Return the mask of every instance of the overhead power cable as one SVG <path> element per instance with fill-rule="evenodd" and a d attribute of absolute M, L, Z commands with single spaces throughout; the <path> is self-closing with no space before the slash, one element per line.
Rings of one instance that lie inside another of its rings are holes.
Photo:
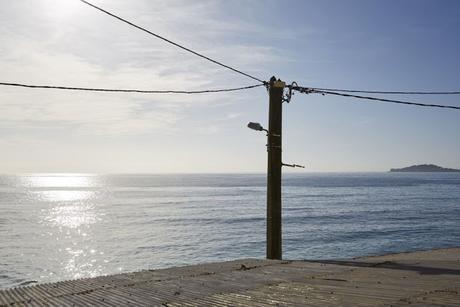
<path fill-rule="evenodd" d="M 152 90 L 130 89 L 120 89 L 98 88 L 74 87 L 61 86 L 39 85 L 35 85 L 15 83 L 10 83 L 0 82 L 0 86 L 8 86 L 28 88 L 37 89 L 45 89 L 68 90 L 77 91 L 100 92 L 112 92 L 133 93 L 156 94 L 199 94 L 210 93 L 231 92 L 250 89 L 259 87 L 264 86 L 264 84 L 260 84 L 242 87 L 232 88 L 219 89 L 199 90 L 192 91 L 178 90 Z"/>
<path fill-rule="evenodd" d="M 237 69 L 222 63 L 218 61 L 190 49 L 168 39 L 162 36 L 142 27 L 135 24 L 123 18 L 112 13 L 93 4 L 89 2 L 84 0 L 79 0 L 82 2 L 104 13 L 125 23 L 129 25 L 147 33 L 155 37 L 175 46 L 195 55 L 211 62 L 218 65 L 228 69 L 264 84 L 267 82 L 256 77 Z"/>
<path fill-rule="evenodd" d="M 326 94 L 340 96 L 354 98 L 370 100 L 375 101 L 385 102 L 399 104 L 411 105 L 415 106 L 428 107 L 444 108 L 455 109 L 460 110 L 459 106 L 446 105 L 432 104 L 418 103 L 414 102 L 397 100 L 381 98 L 366 96 L 355 95 L 351 94 L 341 93 L 330 91 L 318 90 L 314 88 L 310 88 L 294 86 L 293 85 L 292 90 L 298 91 L 307 94 L 313 93 Z"/>
<path fill-rule="evenodd" d="M 364 90 L 359 90 L 345 89 L 323 88 L 318 88 L 314 87 L 311 89 L 314 89 L 320 91 L 332 91 L 336 92 L 355 93 L 378 94 L 386 94 L 407 95 L 460 95 L 460 91 L 386 91 Z"/>

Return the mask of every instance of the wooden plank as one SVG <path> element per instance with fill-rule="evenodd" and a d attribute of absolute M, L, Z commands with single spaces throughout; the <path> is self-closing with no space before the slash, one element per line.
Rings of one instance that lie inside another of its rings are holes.
<path fill-rule="evenodd" d="M 274 261 L 250 259 L 149 271 L 145 271 L 23 287 L 4 290 L 0 290 L 0 306 L 175 306 L 371 306 L 379 305 L 386 306 L 460 306 L 460 249 L 441 250 L 390 255 L 340 261 Z"/>

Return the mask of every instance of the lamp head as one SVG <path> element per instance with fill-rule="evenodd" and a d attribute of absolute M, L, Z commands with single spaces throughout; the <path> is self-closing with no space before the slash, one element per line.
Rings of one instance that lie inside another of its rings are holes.
<path fill-rule="evenodd" d="M 249 128 L 253 130 L 260 131 L 266 131 L 266 129 L 264 129 L 260 123 L 250 122 L 249 122 L 247 126 Z"/>

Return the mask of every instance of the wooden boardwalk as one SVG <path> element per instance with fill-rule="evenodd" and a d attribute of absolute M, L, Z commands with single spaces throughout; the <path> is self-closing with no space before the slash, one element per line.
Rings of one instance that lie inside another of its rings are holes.
<path fill-rule="evenodd" d="M 31 286 L 0 291 L 0 306 L 460 306 L 460 249 L 455 248 L 421 252 L 407 253 L 342 261 L 272 261 L 251 259 L 167 269 L 147 271 Z"/>

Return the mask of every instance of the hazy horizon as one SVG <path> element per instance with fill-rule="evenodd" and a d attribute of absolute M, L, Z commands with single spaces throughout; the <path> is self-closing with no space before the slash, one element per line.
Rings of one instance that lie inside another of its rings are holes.
<path fill-rule="evenodd" d="M 55 176 L 53 175 L 62 176 L 87 176 L 122 175 L 221 175 L 266 175 L 268 171 L 241 171 L 235 172 L 227 171 L 205 172 L 155 172 L 157 173 L 149 172 L 82 172 L 62 171 L 60 172 L 29 172 L 7 173 L 0 172 L 0 176 L 23 176 L 46 175 Z M 348 171 L 314 171 L 304 170 L 300 171 L 292 170 L 283 170 L 283 175 L 293 175 L 300 174 L 298 175 L 313 174 L 338 174 L 342 173 L 346 174 L 373 173 L 390 173 L 390 169 L 386 170 Z M 425 172 L 411 172 L 414 173 L 427 173 Z M 449 166 L 444 168 L 450 168 Z"/>

